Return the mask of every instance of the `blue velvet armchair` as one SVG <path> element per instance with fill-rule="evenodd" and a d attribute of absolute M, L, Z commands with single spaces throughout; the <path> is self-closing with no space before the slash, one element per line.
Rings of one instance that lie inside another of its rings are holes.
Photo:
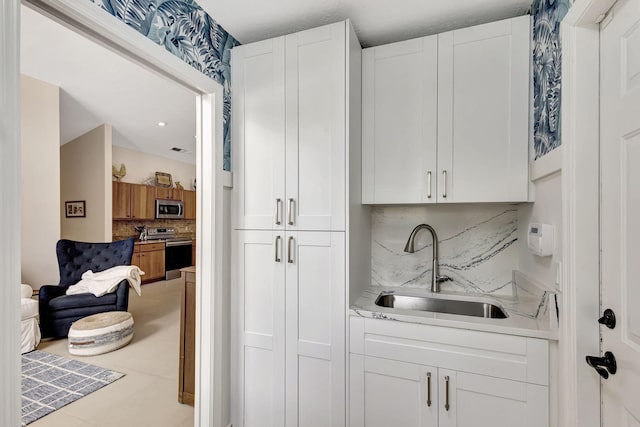
<path fill-rule="evenodd" d="M 110 311 L 128 311 L 129 287 L 127 280 L 120 282 L 116 291 L 99 297 L 89 294 L 65 295 L 67 288 L 81 280 L 82 274 L 88 270 L 95 272 L 103 271 L 116 266 L 131 264 L 134 246 L 134 238 L 109 243 L 92 243 L 78 242 L 64 239 L 57 242 L 56 249 L 59 267 L 60 281 L 58 285 L 43 285 L 39 291 L 39 304 L 40 326 L 42 338 L 63 338 L 67 336 L 71 325 L 74 321 L 93 314 Z"/>

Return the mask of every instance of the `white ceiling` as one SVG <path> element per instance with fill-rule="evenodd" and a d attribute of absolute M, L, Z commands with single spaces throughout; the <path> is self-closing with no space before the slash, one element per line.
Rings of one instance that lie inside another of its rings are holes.
<path fill-rule="evenodd" d="M 60 87 L 61 127 L 61 145 L 104 123 L 113 125 L 113 144 L 132 149 L 190 163 L 195 163 L 195 136 L 196 123 L 194 94 L 172 82 L 152 73 L 34 11 L 23 6 L 21 18 L 21 73 Z M 187 149 L 187 153 L 171 152 L 170 147 L 181 147 Z M 156 126 L 160 120 L 168 124 L 164 127 Z"/>
<path fill-rule="evenodd" d="M 322 0 L 233 0 L 196 0 L 206 11 L 233 36 L 244 44 L 350 18 L 363 47 L 369 47 L 413 38 L 525 14 L 530 8 L 532 0 Z"/>

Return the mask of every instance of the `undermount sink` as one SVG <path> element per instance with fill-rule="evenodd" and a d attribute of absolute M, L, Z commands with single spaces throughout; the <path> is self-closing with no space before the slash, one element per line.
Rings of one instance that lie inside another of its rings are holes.
<path fill-rule="evenodd" d="M 450 299 L 442 297 L 417 296 L 385 291 L 380 293 L 375 302 L 377 306 L 389 308 L 444 313 L 498 319 L 503 319 L 509 317 L 506 313 L 500 306 L 484 301 L 479 301 L 456 299 Z"/>

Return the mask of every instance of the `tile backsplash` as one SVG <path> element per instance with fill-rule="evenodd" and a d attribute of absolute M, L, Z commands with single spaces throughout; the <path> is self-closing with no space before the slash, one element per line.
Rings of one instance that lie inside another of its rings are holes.
<path fill-rule="evenodd" d="M 177 237 L 195 237 L 196 229 L 196 220 L 149 220 L 145 221 L 135 220 L 118 220 L 112 222 L 112 235 L 114 241 L 132 237 L 138 238 L 139 234 L 133 227 L 143 225 L 147 225 L 147 227 L 170 227 L 175 228 Z"/>
<path fill-rule="evenodd" d="M 426 223 L 432 226 L 438 233 L 440 274 L 451 277 L 453 281 L 441 283 L 442 290 L 513 295 L 512 272 L 518 265 L 517 235 L 518 225 L 517 210 L 514 206 L 505 204 L 476 204 L 463 206 L 455 205 L 384 207 L 375 207 L 372 211 L 372 284 L 380 286 L 430 287 L 432 251 L 431 235 L 427 230 L 420 231 L 415 240 L 416 253 L 405 253 L 403 249 L 412 230 L 417 224 Z"/>

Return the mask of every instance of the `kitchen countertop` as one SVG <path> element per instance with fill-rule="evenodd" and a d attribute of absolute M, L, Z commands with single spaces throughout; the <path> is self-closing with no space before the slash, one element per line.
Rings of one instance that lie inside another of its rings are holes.
<path fill-rule="evenodd" d="M 425 324 L 522 336 L 554 340 L 558 339 L 557 325 L 555 305 L 555 293 L 544 291 L 538 294 L 519 291 L 518 296 L 469 294 L 442 291 L 435 297 L 445 297 L 449 296 L 453 299 L 470 299 L 491 300 L 501 306 L 508 315 L 507 319 L 492 319 L 461 315 L 388 308 L 374 305 L 378 295 L 383 291 L 391 291 L 419 296 L 434 296 L 428 289 L 420 288 L 370 286 L 356 301 L 350 308 L 350 315 L 369 318 Z"/>

